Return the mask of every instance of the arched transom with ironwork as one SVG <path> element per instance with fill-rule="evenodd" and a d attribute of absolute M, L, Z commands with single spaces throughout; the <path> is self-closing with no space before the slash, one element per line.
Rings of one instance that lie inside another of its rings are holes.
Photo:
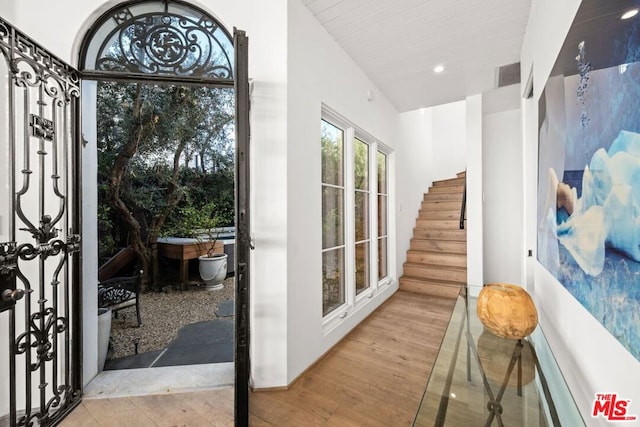
<path fill-rule="evenodd" d="M 169 1 L 147 0 L 121 4 L 109 10 L 98 19 L 88 35 L 82 48 L 80 68 L 84 77 L 99 79 L 169 80 L 177 82 L 225 86 L 233 86 L 234 68 L 233 39 L 219 22 L 201 9 L 181 1 Z"/>

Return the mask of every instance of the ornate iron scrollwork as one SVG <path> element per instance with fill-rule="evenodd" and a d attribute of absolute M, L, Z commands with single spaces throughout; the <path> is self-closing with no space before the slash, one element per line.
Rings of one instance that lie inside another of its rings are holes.
<path fill-rule="evenodd" d="M 52 307 L 47 307 L 44 311 L 35 313 L 31 315 L 30 328 L 28 331 L 22 334 L 16 339 L 15 346 L 15 350 L 16 354 L 21 354 L 25 352 L 30 348 L 36 349 L 37 361 L 31 364 L 30 369 L 34 371 L 38 370 L 42 363 L 54 360 L 56 354 L 52 351 L 53 345 L 53 335 L 63 333 L 67 327 L 67 319 L 56 315 L 56 310 Z M 41 322 L 45 327 L 40 327 Z"/>
<path fill-rule="evenodd" d="M 35 239 L 41 244 L 47 243 L 58 236 L 59 229 L 54 228 L 52 224 L 52 220 L 51 216 L 47 215 L 43 215 L 40 221 L 40 227 L 36 229 L 37 228 L 20 228 L 20 230 L 26 231 L 30 232 Z"/>
<path fill-rule="evenodd" d="M 217 22 L 203 15 L 198 18 L 170 13 L 150 13 L 134 16 L 129 9 L 120 9 L 112 17 L 118 24 L 107 37 L 108 42 L 103 44 L 96 57 L 95 70 L 122 72 L 223 79 L 233 80 L 233 67 L 232 56 L 226 47 L 229 42 L 228 37 Z"/>
<path fill-rule="evenodd" d="M 36 426 L 55 425 L 80 398 L 81 383 L 79 369 L 81 357 L 77 293 L 80 262 L 69 255 L 79 251 L 79 236 L 70 234 L 79 227 L 78 211 L 79 201 L 76 174 L 79 160 L 76 154 L 77 130 L 74 117 L 79 97 L 79 75 L 74 69 L 0 18 L 0 62 L 4 61 L 8 78 L 3 80 L 1 108 L 11 122 L 3 151 L 9 166 L 1 172 L 9 177 L 5 197 L 11 220 L 8 230 L 10 242 L 0 243 L 0 311 L 9 311 L 13 320 L 2 325 L 7 329 L 8 345 L 0 346 L 4 359 L 12 363 L 0 384 L 9 394 L 9 424 L 13 426 Z"/>

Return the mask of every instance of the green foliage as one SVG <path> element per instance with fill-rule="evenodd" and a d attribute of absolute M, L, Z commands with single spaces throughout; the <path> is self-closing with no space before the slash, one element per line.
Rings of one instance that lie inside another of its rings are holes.
<path fill-rule="evenodd" d="M 168 227 L 164 230 L 164 234 L 168 236 L 197 238 L 203 234 L 217 238 L 216 229 L 222 226 L 223 220 L 218 214 L 215 203 L 210 202 L 200 207 L 191 205 L 181 208 L 176 216 L 177 221 L 174 222 L 172 226 Z"/>
<path fill-rule="evenodd" d="M 323 120 L 321 128 L 322 169 L 322 182 L 328 184 L 339 185 L 343 185 L 343 173 L 344 169 L 343 158 L 344 147 L 343 140 L 343 131 L 331 124 Z"/>
<path fill-rule="evenodd" d="M 355 177 L 354 188 L 362 190 L 368 190 L 369 186 L 368 178 L 369 164 L 369 145 L 355 138 L 354 149 L 354 179 Z"/>
<path fill-rule="evenodd" d="M 114 231 L 114 224 L 111 218 L 111 208 L 105 204 L 99 204 L 97 213 L 98 221 L 98 232 L 101 237 L 98 241 L 98 253 L 99 259 L 103 259 L 116 252 L 117 248 L 113 233 Z"/>
<path fill-rule="evenodd" d="M 119 186 L 119 196 L 140 225 L 143 243 L 147 244 L 160 234 L 167 235 L 168 231 L 182 225 L 183 218 L 202 213 L 204 222 L 200 227 L 206 227 L 207 221 L 214 219 L 222 226 L 232 226 L 234 222 L 234 97 L 231 89 L 108 82 L 98 82 L 97 123 L 99 224 L 99 244 L 101 257 L 110 256 L 120 247 L 130 244 L 130 225 L 124 221 L 109 199 L 109 190 L 112 186 L 113 170 L 119 159 L 126 158 L 126 169 Z M 133 154 L 125 153 L 132 141 L 136 144 Z M 205 216 L 203 209 L 216 209 Z"/>

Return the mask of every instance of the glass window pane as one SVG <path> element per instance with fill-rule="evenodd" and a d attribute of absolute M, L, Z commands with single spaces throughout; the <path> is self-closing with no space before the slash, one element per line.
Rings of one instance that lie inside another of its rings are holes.
<path fill-rule="evenodd" d="M 344 276 L 344 248 L 339 248 L 334 250 L 328 251 L 323 253 L 323 317 L 341 305 L 345 303 Z"/>
<path fill-rule="evenodd" d="M 355 191 L 355 241 L 358 242 L 369 238 L 369 195 L 367 192 Z"/>
<path fill-rule="evenodd" d="M 322 165 L 322 183 L 343 186 L 343 131 L 335 126 L 323 120 L 322 119 L 321 124 Z"/>
<path fill-rule="evenodd" d="M 387 268 L 387 237 L 382 238 L 378 239 L 378 281 L 388 276 Z"/>
<path fill-rule="evenodd" d="M 322 191 L 322 229 L 323 249 L 344 245 L 344 233 L 343 229 L 344 225 L 344 190 L 340 188 L 323 186 Z"/>
<path fill-rule="evenodd" d="M 355 249 L 355 270 L 356 292 L 358 294 L 370 287 L 369 260 L 369 242 L 363 242 L 365 243 L 356 244 Z"/>
<path fill-rule="evenodd" d="M 378 198 L 378 236 L 383 236 L 387 235 L 387 196 L 379 195 Z"/>
<path fill-rule="evenodd" d="M 387 167 L 386 162 L 387 156 L 379 151 L 377 153 L 377 164 L 378 172 L 377 170 L 378 182 L 378 193 L 387 194 L 387 170 L 386 172 Z"/>
<path fill-rule="evenodd" d="M 355 189 L 368 190 L 369 186 L 368 178 L 369 166 L 369 145 L 356 138 L 354 146 L 354 163 L 355 185 Z"/>

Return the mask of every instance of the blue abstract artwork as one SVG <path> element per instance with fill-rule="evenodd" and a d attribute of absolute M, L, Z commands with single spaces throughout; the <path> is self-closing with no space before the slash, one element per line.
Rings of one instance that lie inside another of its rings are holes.
<path fill-rule="evenodd" d="M 640 18 L 625 20 L 619 19 L 632 1 L 608 2 L 585 0 L 581 5 L 539 102 L 538 225 L 538 260 L 636 359 L 640 360 Z"/>

